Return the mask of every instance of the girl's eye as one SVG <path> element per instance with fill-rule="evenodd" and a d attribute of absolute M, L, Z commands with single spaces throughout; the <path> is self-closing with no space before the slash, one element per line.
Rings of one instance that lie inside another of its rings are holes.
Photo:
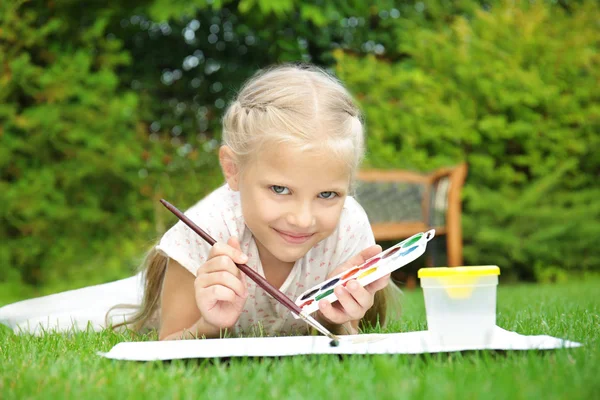
<path fill-rule="evenodd" d="M 327 192 L 321 192 L 319 195 L 320 198 L 327 199 L 331 199 L 336 197 L 338 193 L 330 191 L 325 191 Z"/>
<path fill-rule="evenodd" d="M 289 194 L 289 189 L 285 187 L 281 186 L 274 185 L 270 187 L 273 192 L 277 194 Z"/>

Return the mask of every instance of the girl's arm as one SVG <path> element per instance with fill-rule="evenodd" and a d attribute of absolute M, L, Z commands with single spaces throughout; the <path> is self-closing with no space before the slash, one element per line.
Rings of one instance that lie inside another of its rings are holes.
<path fill-rule="evenodd" d="M 164 278 L 161 297 L 161 322 L 159 336 L 159 340 L 193 339 L 204 336 L 209 337 L 218 337 L 220 333 L 219 329 L 206 323 L 202 317 L 196 304 L 194 283 L 195 279 L 194 275 L 180 265 L 177 261 L 170 258 Z"/>

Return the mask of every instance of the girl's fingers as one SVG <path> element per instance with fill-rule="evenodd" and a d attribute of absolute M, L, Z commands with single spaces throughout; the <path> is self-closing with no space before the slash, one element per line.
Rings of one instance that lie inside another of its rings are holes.
<path fill-rule="evenodd" d="M 241 275 L 240 279 L 241 279 L 243 285 L 247 288 L 248 286 L 247 281 L 246 274 L 245 274 L 240 271 L 240 275 Z"/>
<path fill-rule="evenodd" d="M 366 262 L 370 258 L 380 253 L 382 250 L 381 246 L 377 245 L 373 245 L 365 249 L 358 254 L 355 255 L 339 266 L 329 275 L 334 276 L 341 272 L 362 264 Z"/>
<path fill-rule="evenodd" d="M 227 244 L 230 246 L 235 249 L 240 251 L 241 253 L 241 246 L 239 240 L 236 236 L 232 236 L 228 239 Z"/>
<path fill-rule="evenodd" d="M 349 315 L 355 319 L 362 318 L 366 312 L 373 304 L 373 296 L 367 289 L 363 287 L 355 280 L 352 280 L 347 283 L 345 288 L 341 287 L 336 288 L 336 295 L 343 307 L 347 310 Z"/>
<path fill-rule="evenodd" d="M 343 309 L 334 307 L 329 301 L 325 300 L 321 300 L 319 303 L 319 310 L 324 317 L 329 321 L 334 324 L 342 324 L 349 321 L 348 315 Z"/>
<path fill-rule="evenodd" d="M 227 287 L 219 285 L 216 285 L 203 289 L 203 291 L 210 292 L 211 297 L 216 301 L 233 302 L 236 300 L 236 294 L 234 291 Z"/>
<path fill-rule="evenodd" d="M 236 237 L 230 237 L 227 244 L 220 242 L 215 243 L 212 247 L 209 254 L 209 260 L 216 257 L 221 256 L 227 256 L 236 263 L 241 264 L 248 262 L 248 256 L 243 253 L 240 248 L 239 242 Z"/>
<path fill-rule="evenodd" d="M 365 288 L 369 293 L 373 295 L 374 294 L 378 291 L 386 287 L 389 283 L 390 278 L 390 274 L 387 274 L 365 286 Z"/>
<path fill-rule="evenodd" d="M 366 311 L 373 306 L 374 298 L 374 293 L 386 286 L 389 280 L 389 274 L 370 284 L 366 287 L 362 287 L 356 280 L 352 280 L 347 283 L 346 287 L 340 286 L 335 289 L 335 292 L 338 302 L 332 305 L 329 301 L 323 300 L 319 301 L 319 308 L 321 312 L 327 319 L 333 323 L 339 324 L 347 322 L 350 320 L 358 320 L 364 317 Z M 367 289 L 370 285 L 371 290 Z"/>
<path fill-rule="evenodd" d="M 357 320 L 363 317 L 365 311 L 349 291 L 342 287 L 338 287 L 335 291 L 336 295 L 338 299 L 339 306 L 345 312 L 347 320 Z"/>
<path fill-rule="evenodd" d="M 348 282 L 349 288 L 339 287 L 334 290 L 338 301 L 332 305 L 332 304 L 325 300 L 319 301 L 319 309 L 324 316 L 334 323 L 344 323 L 350 320 L 358 320 L 362 318 L 366 312 L 373 304 L 373 297 L 368 291 L 355 281 Z"/>
<path fill-rule="evenodd" d="M 234 263 L 230 257 L 225 255 L 218 255 L 220 256 L 213 257 L 198 269 L 198 275 L 201 273 L 210 273 L 218 271 L 227 271 L 234 275 L 239 276 L 240 271 L 238 267 Z"/>
<path fill-rule="evenodd" d="M 216 271 L 218 272 L 205 273 L 198 276 L 195 282 L 196 286 L 200 289 L 210 288 L 212 286 L 219 286 L 228 288 L 240 297 L 245 297 L 247 293 L 246 285 L 237 277 L 226 271 Z"/>
<path fill-rule="evenodd" d="M 352 261 L 352 266 L 354 266 L 362 264 L 372 257 L 378 254 L 382 251 L 382 247 L 379 245 L 373 245 L 363 250 L 358 254 L 351 258 L 348 262 Z"/>

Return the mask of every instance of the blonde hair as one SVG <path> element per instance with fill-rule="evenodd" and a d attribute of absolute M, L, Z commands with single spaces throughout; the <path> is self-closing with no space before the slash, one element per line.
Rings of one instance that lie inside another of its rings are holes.
<path fill-rule="evenodd" d="M 127 326 L 133 331 L 140 332 L 150 328 L 149 323 L 153 318 L 160 305 L 160 299 L 164 277 L 166 272 L 168 262 L 168 258 L 156 250 L 155 246 L 159 243 L 155 243 L 146 254 L 145 258 L 140 267 L 142 271 L 144 284 L 144 291 L 141 305 L 138 307 L 126 304 L 120 304 L 113 307 L 107 312 L 105 319 L 106 325 L 115 329 Z M 110 314 L 114 310 L 124 308 L 137 308 L 136 311 L 122 322 L 112 324 Z"/>
<path fill-rule="evenodd" d="M 239 162 L 241 168 L 259 154 L 259 150 L 271 145 L 280 145 L 293 146 L 302 151 L 322 151 L 346 163 L 352 181 L 364 154 L 364 136 L 360 113 L 349 93 L 337 79 L 318 67 L 306 65 L 284 65 L 259 71 L 242 87 L 236 98 L 229 106 L 223 118 L 223 143 L 231 149 Z"/>
<path fill-rule="evenodd" d="M 351 186 L 364 154 L 364 132 L 360 112 L 350 94 L 336 78 L 316 66 L 287 64 L 259 71 L 244 85 L 228 108 L 223 118 L 223 144 L 231 149 L 241 170 L 258 155 L 260 150 L 272 145 L 293 146 L 302 151 L 321 151 L 330 156 L 336 157 L 347 165 Z M 135 330 L 142 330 L 159 306 L 161 290 L 168 259 L 154 250 L 150 250 L 142 267 L 145 272 L 145 290 L 142 304 L 138 312 L 128 321 L 114 326 L 115 328 L 127 324 Z M 363 322 L 372 326 L 385 324 L 389 301 L 398 290 L 390 280 L 389 287 L 376 293 L 374 305 L 363 318 Z"/>

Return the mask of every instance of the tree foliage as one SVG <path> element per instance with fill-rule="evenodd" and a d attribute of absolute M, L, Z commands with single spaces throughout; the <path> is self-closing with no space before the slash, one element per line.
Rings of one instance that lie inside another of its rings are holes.
<path fill-rule="evenodd" d="M 110 17 L 100 14 L 75 36 L 71 27 L 61 22 L 75 11 L 67 6 L 44 8 L 41 3 L 4 2 L 0 14 L 0 152 L 0 200 L 2 204 L 0 219 L 0 276 L 2 281 L 23 280 L 29 284 L 52 280 L 53 276 L 80 270 L 82 256 L 107 253 L 108 248 L 117 252 L 120 247 L 112 234 L 124 230 L 131 232 L 151 216 L 147 213 L 137 213 L 137 205 L 143 201 L 138 189 L 139 158 L 146 135 L 138 126 L 138 99 L 135 92 L 120 90 L 120 78 L 114 71 L 131 60 L 118 41 L 105 38 L 104 32 Z M 104 271 L 103 276 L 118 276 L 119 271 Z"/>

